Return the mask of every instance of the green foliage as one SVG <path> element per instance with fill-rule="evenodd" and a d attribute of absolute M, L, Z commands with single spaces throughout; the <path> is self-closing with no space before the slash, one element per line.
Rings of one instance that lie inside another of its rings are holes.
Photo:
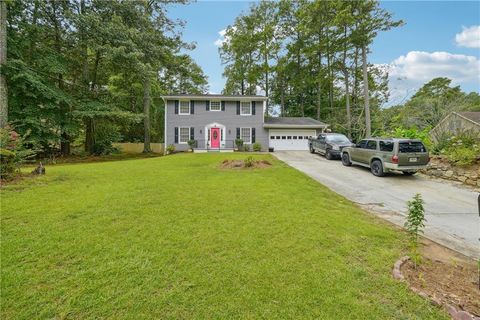
<path fill-rule="evenodd" d="M 35 156 L 35 151 L 25 148 L 24 142 L 25 138 L 21 136 L 15 131 L 8 126 L 7 127 L 0 129 L 0 178 L 7 180 L 14 178 L 20 167 L 24 163 Z"/>
<path fill-rule="evenodd" d="M 407 202 L 408 208 L 408 212 L 407 219 L 405 223 L 405 227 L 409 235 L 410 254 L 411 258 L 415 265 L 421 262 L 421 258 L 420 254 L 418 250 L 418 238 L 421 233 L 423 233 L 423 229 L 425 226 L 425 214 L 423 206 L 424 202 L 420 194 L 417 193 L 412 200 Z"/>
<path fill-rule="evenodd" d="M 242 151 L 247 152 L 251 151 L 250 150 L 250 145 L 246 144 L 244 144 L 242 148 Z"/>
<path fill-rule="evenodd" d="M 194 148 L 196 144 L 196 140 L 188 140 L 187 143 L 192 150 Z"/>
<path fill-rule="evenodd" d="M 445 135 L 441 137 L 435 147 L 436 152 L 447 156 L 448 160 L 454 165 L 463 166 L 467 166 L 476 162 L 480 157 L 480 133 L 472 131 L 463 131 L 454 136 L 449 136 Z"/>
<path fill-rule="evenodd" d="M 480 95 L 475 92 L 469 94 L 462 92 L 459 86 L 451 86 L 451 79 L 441 77 L 435 78 L 425 84 L 403 105 L 393 107 L 385 110 L 384 122 L 388 128 L 403 127 L 408 128 L 415 127 L 421 130 L 434 127 L 446 116 L 453 111 L 480 111 Z"/>
<path fill-rule="evenodd" d="M 477 159 L 480 159 L 480 150 L 479 146 L 469 147 L 463 146 L 459 146 L 451 149 L 448 153 L 448 157 L 449 161 L 455 165 L 462 166 L 467 166 L 475 163 Z"/>
<path fill-rule="evenodd" d="M 166 149 L 167 154 L 171 154 L 175 152 L 175 146 L 172 144 L 171 144 L 167 146 Z"/>
<path fill-rule="evenodd" d="M 255 152 L 260 152 L 262 147 L 260 143 L 254 143 L 252 146 L 252 150 Z"/>
<path fill-rule="evenodd" d="M 241 139 L 236 139 L 235 141 L 235 145 L 240 149 L 243 145 L 243 140 Z"/>
<path fill-rule="evenodd" d="M 225 39 L 219 51 L 224 66 L 225 86 L 223 93 L 230 94 L 255 94 L 259 89 L 271 98 L 267 104 L 267 113 L 271 115 L 294 116 L 308 116 L 330 123 L 336 131 L 344 132 L 352 131 L 356 137 L 363 136 L 365 120 L 362 109 L 364 103 L 359 94 L 363 86 L 361 78 L 362 64 L 361 49 L 369 46 L 378 33 L 401 25 L 403 21 L 395 21 L 390 13 L 381 8 L 378 1 L 267 1 L 263 0 L 253 4 L 248 11 L 238 16 L 225 32 Z M 388 97 L 388 74 L 385 68 L 369 65 L 367 79 L 369 86 L 371 112 L 375 118 L 380 112 L 380 106 Z M 346 104 L 347 98 L 350 106 L 350 129 L 347 125 Z M 348 93 L 344 91 L 345 83 L 349 85 Z"/>
<path fill-rule="evenodd" d="M 1 148 L 0 149 L 0 178 L 3 179 L 8 180 L 14 177 L 17 167 L 14 160 L 15 158 L 15 154 L 14 152 L 7 149 Z"/>
<path fill-rule="evenodd" d="M 398 127 L 391 131 L 380 133 L 380 136 L 400 138 L 418 139 L 422 141 L 426 147 L 430 150 L 432 148 L 433 144 L 431 140 L 429 135 L 430 127 L 424 128 L 423 130 L 419 130 L 415 127 L 409 128 Z"/>
<path fill-rule="evenodd" d="M 164 129 L 163 102 L 159 97 L 164 92 L 204 93 L 207 89 L 207 79 L 199 66 L 184 52 L 195 47 L 181 40 L 183 22 L 168 18 L 165 3 L 157 0 L 149 1 L 41 1 L 8 1 L 8 59 L 5 71 L 8 83 L 9 119 L 21 135 L 29 134 L 25 142 L 29 147 L 41 149 L 45 157 L 60 152 L 67 154 L 74 141 L 85 141 L 87 152 L 92 152 L 94 140 L 99 145 L 106 145 L 100 134 L 96 132 L 99 123 L 106 121 L 114 122 L 125 140 L 143 140 L 144 134 L 143 118 L 146 111 L 150 114 L 152 141 L 162 141 Z M 144 96 L 152 96 L 150 105 L 143 106 Z"/>
<path fill-rule="evenodd" d="M 251 167 L 253 167 L 254 163 L 254 158 L 251 156 L 249 156 L 244 159 L 244 166 L 248 168 Z"/>

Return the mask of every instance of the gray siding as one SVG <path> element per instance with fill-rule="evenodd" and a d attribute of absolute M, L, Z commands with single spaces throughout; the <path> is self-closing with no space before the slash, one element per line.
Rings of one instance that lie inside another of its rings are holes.
<path fill-rule="evenodd" d="M 225 126 L 225 140 L 232 145 L 236 137 L 236 128 L 244 127 L 255 128 L 255 142 L 260 143 L 262 147 L 262 151 L 268 150 L 268 132 L 263 127 L 263 123 L 264 105 L 263 101 L 255 101 L 256 105 L 256 114 L 248 116 L 236 115 L 237 106 L 236 101 L 225 101 L 225 111 L 206 111 L 206 100 L 195 100 L 194 114 L 186 115 L 175 114 L 175 100 L 168 100 L 166 104 L 166 137 L 165 141 L 166 145 L 174 145 L 177 150 L 181 151 L 189 149 L 187 144 L 175 144 L 175 127 L 194 127 L 194 138 L 201 144 L 205 139 L 205 127 L 212 123 L 218 123 Z"/>

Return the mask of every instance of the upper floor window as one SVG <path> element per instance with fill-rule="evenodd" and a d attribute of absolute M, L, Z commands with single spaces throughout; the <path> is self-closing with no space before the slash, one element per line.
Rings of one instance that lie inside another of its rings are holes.
<path fill-rule="evenodd" d="M 221 102 L 219 101 L 210 101 L 210 111 L 221 111 Z"/>
<path fill-rule="evenodd" d="M 250 115 L 252 114 L 251 103 L 252 102 L 244 102 L 242 101 L 240 105 L 240 114 L 243 115 Z"/>
<path fill-rule="evenodd" d="M 190 101 L 184 100 L 179 102 L 180 106 L 179 107 L 179 114 L 182 115 L 189 115 L 190 113 Z"/>

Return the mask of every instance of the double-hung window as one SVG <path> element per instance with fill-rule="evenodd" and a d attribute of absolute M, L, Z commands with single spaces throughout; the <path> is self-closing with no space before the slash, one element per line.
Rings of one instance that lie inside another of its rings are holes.
<path fill-rule="evenodd" d="M 190 139 L 190 127 L 180 127 L 179 130 L 179 144 L 186 144 Z"/>
<path fill-rule="evenodd" d="M 251 128 L 241 128 L 240 131 L 240 139 L 243 140 L 244 143 L 249 144 L 251 143 Z"/>
<path fill-rule="evenodd" d="M 252 102 L 246 102 L 242 101 L 240 105 L 240 115 L 250 115 L 252 114 L 251 103 Z"/>
<path fill-rule="evenodd" d="M 190 113 L 190 101 L 186 100 L 184 100 L 179 102 L 179 114 L 182 115 L 189 115 Z"/>
<path fill-rule="evenodd" d="M 210 101 L 210 111 L 221 111 L 221 101 Z"/>

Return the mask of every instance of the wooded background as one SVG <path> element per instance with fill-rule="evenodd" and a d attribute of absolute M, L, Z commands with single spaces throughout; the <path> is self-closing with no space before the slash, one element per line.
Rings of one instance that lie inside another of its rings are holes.
<path fill-rule="evenodd" d="M 144 152 L 150 151 L 150 142 L 163 142 L 164 108 L 160 95 L 168 93 L 208 93 L 208 80 L 200 67 L 188 54 L 196 45 L 183 41 L 181 32 L 186 22 L 168 18 L 169 1 L 151 0 L 124 1 L 76 0 L 8 0 L 0 2 L 1 69 L 0 86 L 0 124 L 3 129 L 7 124 L 22 136 L 22 143 L 42 156 L 53 154 L 69 155 L 74 150 L 82 149 L 89 154 L 107 153 L 113 142 L 144 142 Z M 377 34 L 402 25 L 404 21 L 394 21 L 391 14 L 380 7 L 378 1 L 302 1 L 282 0 L 277 2 L 261 1 L 253 4 L 249 11 L 238 16 L 226 30 L 225 41 L 219 51 L 226 80 L 224 94 L 265 94 L 270 97 L 266 116 L 309 116 L 331 124 L 333 129 L 355 139 L 400 128 L 429 129 L 450 111 L 480 110 L 479 93 L 464 93 L 447 78 L 433 79 L 402 105 L 382 109 L 389 97 L 388 70 L 368 62 L 369 48 Z"/>

